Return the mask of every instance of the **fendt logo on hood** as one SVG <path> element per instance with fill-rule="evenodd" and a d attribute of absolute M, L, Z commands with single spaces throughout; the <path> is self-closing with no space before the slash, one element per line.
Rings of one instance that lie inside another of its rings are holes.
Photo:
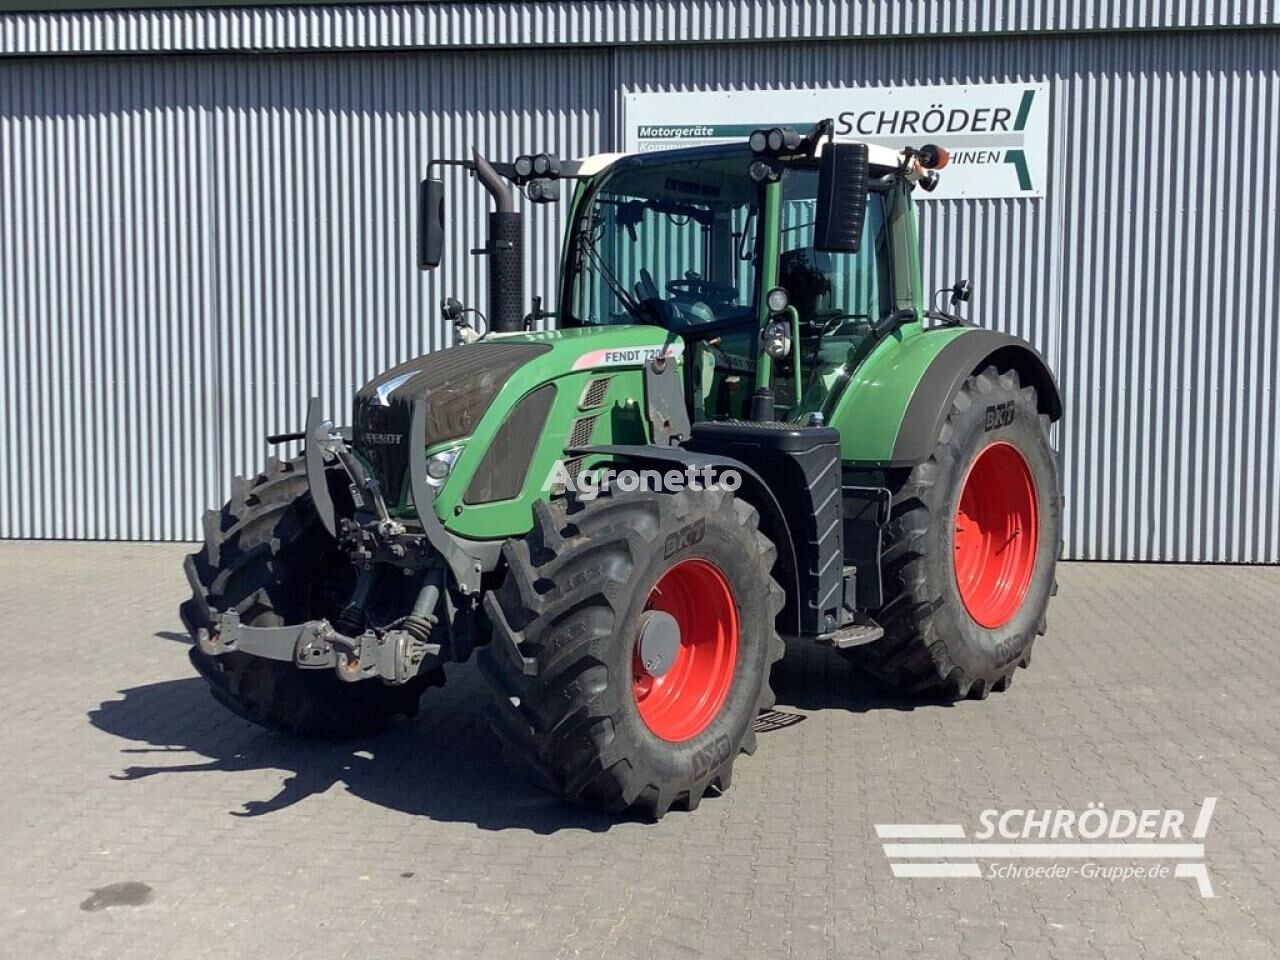
<path fill-rule="evenodd" d="M 403 441 L 403 436 L 395 433 L 379 432 L 366 432 L 361 435 L 361 439 L 365 444 L 372 445 L 398 445 Z"/>

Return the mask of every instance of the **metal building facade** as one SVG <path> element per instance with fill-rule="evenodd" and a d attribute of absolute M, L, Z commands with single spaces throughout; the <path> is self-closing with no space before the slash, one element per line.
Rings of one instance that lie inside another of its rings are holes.
<path fill-rule="evenodd" d="M 1059 436 L 1065 464 L 1067 556 L 1115 559 L 1280 562 L 1280 270 L 1276 186 L 1253 165 L 1280 154 L 1280 4 L 1051 2 L 671 2 L 655 3 L 440 4 L 0 15 L 0 418 L 7 458 L 0 472 L 0 536 L 184 540 L 198 535 L 201 510 L 224 499 L 232 474 L 253 471 L 265 456 L 264 434 L 297 426 L 313 392 L 341 414 L 354 388 L 381 368 L 448 341 L 435 306 L 445 292 L 479 302 L 483 290 L 466 251 L 479 243 L 480 192 L 454 183 L 451 244 L 442 270 L 425 276 L 413 267 L 413 189 L 428 156 L 462 156 L 473 142 L 497 157 L 535 146 L 572 156 L 618 146 L 625 91 L 1048 80 L 1052 85 L 1051 174 L 1045 199 L 944 201 L 922 205 L 926 274 L 935 287 L 969 275 L 976 285 L 970 315 L 1033 340 L 1057 368 L 1069 410 Z M 550 294 L 563 211 L 535 212 L 526 243 L 531 291 Z"/>

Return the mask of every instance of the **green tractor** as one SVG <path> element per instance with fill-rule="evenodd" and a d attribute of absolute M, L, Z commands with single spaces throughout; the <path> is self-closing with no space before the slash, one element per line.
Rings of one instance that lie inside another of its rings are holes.
<path fill-rule="evenodd" d="M 193 596 L 181 606 L 196 667 L 229 710 L 266 727 L 301 735 L 362 735 L 416 709 L 422 693 L 474 652 L 494 695 L 490 721 L 514 760 L 563 797 L 610 811 L 636 807 L 654 818 L 728 788 L 736 755 L 754 750 L 757 713 L 773 704 L 769 675 L 789 638 L 834 646 L 865 674 L 899 691 L 975 699 L 1006 688 L 1043 630 L 1060 546 L 1062 496 L 1049 426 L 1063 414 L 1058 388 L 1039 353 L 1018 338 L 972 326 L 954 314 L 968 283 L 952 286 L 950 311 L 932 308 L 922 280 L 913 190 L 933 188 L 948 156 L 935 145 L 900 150 L 837 139 L 828 120 L 806 133 L 780 127 L 757 131 L 745 142 L 562 162 L 552 155 L 440 162 L 472 173 L 489 194 L 486 313 L 445 300 L 460 343 L 388 370 L 356 393 L 350 427 L 336 428 L 311 401 L 304 430 L 269 441 L 303 440 L 303 454 L 234 484 L 230 502 L 205 516 L 206 544 L 185 562 Z M 533 203 L 557 200 L 562 185 L 573 190 L 554 315 L 524 305 L 519 190 Z M 419 266 L 439 265 L 444 233 L 444 182 L 429 171 L 419 190 Z"/>

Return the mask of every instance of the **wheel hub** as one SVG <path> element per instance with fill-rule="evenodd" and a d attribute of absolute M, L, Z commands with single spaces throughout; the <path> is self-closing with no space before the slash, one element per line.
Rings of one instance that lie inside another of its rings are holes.
<path fill-rule="evenodd" d="M 645 673 L 654 678 L 665 676 L 674 664 L 680 649 L 681 635 L 679 623 L 674 616 L 662 610 L 647 610 L 642 614 L 639 635 L 639 658 Z"/>

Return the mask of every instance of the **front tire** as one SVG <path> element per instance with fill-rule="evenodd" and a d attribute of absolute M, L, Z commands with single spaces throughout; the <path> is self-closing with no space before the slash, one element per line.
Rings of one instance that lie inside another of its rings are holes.
<path fill-rule="evenodd" d="M 1057 454 L 1049 439 L 1050 418 L 1040 412 L 1035 387 L 1022 385 L 1017 371 L 988 367 L 967 379 L 954 401 L 931 457 L 914 468 L 895 490 L 882 558 L 886 597 L 878 618 L 887 632 L 880 641 L 844 651 L 854 665 L 886 686 L 908 692 L 934 692 L 945 696 L 981 698 L 1010 686 L 1015 669 L 1029 665 L 1033 643 L 1046 629 L 1046 608 L 1056 589 L 1056 561 L 1060 550 L 1062 505 Z"/>
<path fill-rule="evenodd" d="M 737 753 L 755 751 L 754 722 L 759 711 L 773 703 L 767 676 L 784 649 L 773 624 L 784 596 L 770 575 L 776 549 L 758 530 L 758 516 L 751 506 L 724 490 L 604 494 L 591 501 L 560 501 L 535 505 L 535 529 L 523 540 L 509 542 L 503 550 L 508 570 L 503 586 L 485 600 L 494 628 L 492 644 L 478 652 L 479 665 L 496 694 L 492 724 L 508 751 L 544 785 L 573 801 L 614 812 L 635 806 L 657 819 L 674 805 L 693 810 L 709 788 L 728 789 Z"/>
<path fill-rule="evenodd" d="M 205 518 L 205 544 L 186 559 L 184 568 L 194 594 L 180 606 L 180 617 L 194 640 L 200 629 L 213 630 L 218 612 L 235 611 L 245 626 L 278 626 L 323 617 L 333 620 L 352 591 L 355 571 L 324 528 L 312 504 L 301 458 L 284 462 L 273 458 L 252 482 L 236 479 L 231 500 L 219 511 L 210 511 Z M 377 732 L 398 714 L 414 715 L 424 688 L 444 681 L 440 670 L 397 688 L 368 680 L 348 684 L 330 671 L 304 671 L 291 664 L 233 652 L 211 658 L 192 646 L 190 661 L 209 684 L 213 696 L 232 712 L 258 725 L 294 735 L 328 737 L 359 736 Z"/>

